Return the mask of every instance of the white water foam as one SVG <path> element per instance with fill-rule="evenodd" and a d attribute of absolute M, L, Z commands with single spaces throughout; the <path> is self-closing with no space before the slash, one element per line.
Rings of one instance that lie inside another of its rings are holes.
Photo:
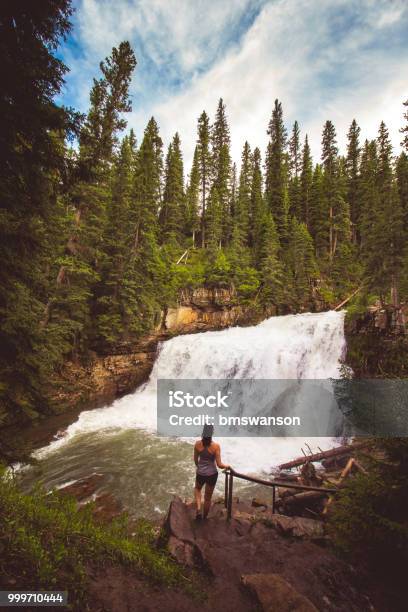
<path fill-rule="evenodd" d="M 341 361 L 345 348 L 344 327 L 344 312 L 330 311 L 316 314 L 312 313 L 272 317 L 255 326 L 243 328 L 236 327 L 218 331 L 179 336 L 162 343 L 155 364 L 148 382 L 134 393 L 121 398 L 108 407 L 82 412 L 76 422 L 69 426 L 64 436 L 34 453 L 35 457 L 39 459 L 74 441 L 80 434 L 93 433 L 97 436 L 108 436 L 122 430 L 138 428 L 154 433 L 156 429 L 156 391 L 158 378 L 205 379 L 253 378 L 258 379 L 316 379 L 339 378 Z M 256 473 L 269 470 L 275 465 L 298 454 L 305 440 L 297 438 L 241 438 L 222 438 L 223 460 L 238 470 Z M 312 438 L 306 441 L 313 448 L 327 448 L 334 444 L 330 438 Z"/>

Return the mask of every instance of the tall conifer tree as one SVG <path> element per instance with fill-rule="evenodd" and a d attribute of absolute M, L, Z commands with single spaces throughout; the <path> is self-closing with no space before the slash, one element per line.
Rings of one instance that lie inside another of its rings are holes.
<path fill-rule="evenodd" d="M 285 243 L 287 240 L 288 224 L 288 199 L 287 195 L 288 183 L 288 166 L 286 150 L 287 146 L 287 133 L 283 121 L 282 105 L 276 98 L 267 133 L 271 138 L 267 149 L 266 163 L 265 194 L 269 209 L 273 215 L 281 242 Z"/>
<path fill-rule="evenodd" d="M 265 210 L 260 228 L 259 245 L 259 263 L 261 283 L 261 293 L 260 297 L 264 306 L 268 306 L 275 305 L 278 309 L 284 300 L 285 291 L 284 288 L 284 279 L 282 267 L 279 257 L 280 249 L 279 237 L 272 213 L 268 210 Z"/>
<path fill-rule="evenodd" d="M 131 213 L 136 152 L 136 144 L 133 131 L 129 136 L 125 136 L 122 142 L 120 152 L 115 161 L 113 170 L 112 193 L 107 210 L 103 241 L 103 251 L 100 264 L 100 282 L 95 292 L 96 304 L 95 312 L 96 318 L 95 333 L 97 345 L 113 345 L 122 339 L 125 330 L 124 312 L 126 308 L 126 302 L 124 292 L 124 279 L 126 266 L 131 244 L 129 240 L 129 230 L 131 226 Z"/>
<path fill-rule="evenodd" d="M 402 210 L 403 218 L 403 223 L 404 231 L 408 233 L 408 156 L 404 151 L 397 157 L 396 172 L 398 191 Z"/>
<path fill-rule="evenodd" d="M 324 126 L 322 140 L 323 180 L 328 219 L 327 223 L 328 227 L 328 255 L 330 262 L 333 259 L 336 247 L 335 224 L 336 209 L 338 205 L 339 199 L 338 162 L 337 158 L 338 152 L 335 128 L 331 121 L 327 120 Z"/>
<path fill-rule="evenodd" d="M 221 97 L 218 105 L 215 120 L 211 132 L 212 156 L 212 170 L 213 186 L 217 189 L 219 202 L 221 208 L 222 220 L 222 227 L 221 240 L 224 245 L 228 243 L 231 235 L 231 221 L 230 200 L 231 188 L 230 184 L 231 170 L 230 137 L 225 105 Z"/>
<path fill-rule="evenodd" d="M 398 305 L 398 287 L 402 265 L 403 249 L 403 215 L 396 182 L 394 177 L 392 163 L 392 147 L 388 131 L 385 124 L 381 122 L 377 139 L 378 147 L 378 167 L 377 180 L 379 195 L 379 205 L 380 209 L 379 220 L 383 220 L 385 226 L 376 228 L 376 235 L 382 258 L 382 262 L 376 278 L 384 301 L 386 291 L 391 288 L 391 299 L 394 305 Z"/>
<path fill-rule="evenodd" d="M 201 245 L 203 249 L 206 244 L 206 226 L 207 200 L 210 194 L 211 180 L 211 162 L 210 139 L 210 126 L 208 116 L 204 110 L 198 119 L 198 134 L 197 147 L 199 164 L 200 178 L 201 215 Z"/>
<path fill-rule="evenodd" d="M 260 244 L 262 227 L 265 211 L 265 203 L 262 190 L 263 184 L 261 164 L 261 154 L 259 148 L 255 148 L 253 155 L 253 171 L 251 185 L 251 245 L 254 251 L 254 259 L 256 264 L 258 265 L 261 257 L 260 250 Z"/>
<path fill-rule="evenodd" d="M 301 213 L 301 219 L 306 225 L 310 232 L 311 226 L 310 212 L 311 204 L 311 195 L 313 179 L 313 166 L 310 148 L 308 141 L 308 137 L 306 134 L 302 155 L 302 160 L 300 180 L 300 196 L 302 212 Z"/>
<path fill-rule="evenodd" d="M 185 228 L 185 232 L 192 240 L 192 246 L 194 247 L 196 243 L 195 236 L 199 228 L 200 220 L 199 212 L 200 206 L 200 178 L 199 155 L 198 147 L 196 145 L 194 152 L 192 166 L 186 191 L 186 205 L 184 226 Z"/>
<path fill-rule="evenodd" d="M 294 122 L 291 137 L 289 141 L 289 167 L 290 171 L 289 190 L 290 213 L 300 219 L 302 219 L 301 187 L 300 179 L 302 166 L 302 157 L 300 145 L 300 129 L 297 121 Z"/>
<path fill-rule="evenodd" d="M 162 206 L 160 212 L 160 220 L 162 240 L 165 242 L 172 242 L 179 245 L 183 239 L 183 214 L 185 210 L 185 200 L 184 177 L 183 162 L 179 136 L 177 132 L 169 146 L 166 162 L 164 189 Z"/>
<path fill-rule="evenodd" d="M 359 162 L 360 154 L 359 139 L 360 129 L 354 118 L 353 120 L 348 133 L 347 156 L 346 161 L 347 183 L 347 199 L 350 209 L 350 216 L 352 231 L 352 237 L 353 243 L 357 243 L 359 239 L 358 237 L 359 215 Z"/>
<path fill-rule="evenodd" d="M 56 55 L 57 47 L 70 31 L 71 1 L 57 0 L 53 2 L 43 2 L 36 9 L 27 2 L 2 2 L 0 10 L 0 44 L 2 79 L 0 95 L 0 259 L 0 404 L 0 424 L 7 414 L 35 415 L 34 409 L 45 405 L 43 388 L 52 366 L 61 361 L 67 340 L 57 325 L 50 325 L 46 331 L 40 323 L 44 318 L 44 309 L 55 280 L 54 268 L 49 264 L 64 242 L 62 218 L 64 208 L 59 192 L 66 190 L 69 165 L 63 139 L 79 129 L 79 117 L 56 105 L 55 97 L 60 94 L 67 68 Z"/>
<path fill-rule="evenodd" d="M 327 255 L 328 245 L 328 219 L 325 193 L 324 188 L 323 172 L 321 164 L 316 164 L 313 174 L 309 205 L 309 225 L 311 229 L 311 234 L 314 240 L 316 256 L 320 262 Z"/>
<path fill-rule="evenodd" d="M 60 264 L 56 280 L 56 288 L 48 302 L 43 321 L 44 326 L 56 320 L 72 334 L 73 353 L 78 354 L 86 349 L 88 339 L 93 335 L 92 320 L 92 293 L 99 280 L 99 264 L 103 254 L 103 245 L 101 239 L 106 218 L 106 212 L 111 193 L 111 170 L 118 133 L 127 124 L 122 114 L 131 110 L 131 105 L 128 93 L 131 75 L 136 65 L 136 59 L 128 42 L 123 42 L 100 64 L 101 78 L 94 81 L 90 96 L 91 105 L 79 139 L 78 172 L 82 179 L 71 190 L 72 205 L 70 211 L 73 221 L 73 225 L 69 232 L 64 255 L 59 260 Z"/>
<path fill-rule="evenodd" d="M 293 286 L 293 295 L 295 308 L 303 306 L 305 300 L 310 300 L 312 284 L 318 273 L 314 253 L 313 242 L 305 224 L 298 221 L 297 217 L 292 217 L 291 222 L 287 255 L 287 259 L 291 275 L 291 279 Z"/>
<path fill-rule="evenodd" d="M 249 243 L 251 217 L 251 193 L 252 171 L 252 157 L 250 147 L 247 141 L 245 142 L 241 159 L 241 167 L 239 181 L 238 196 L 236 202 L 235 220 L 240 230 L 244 245 Z"/>
<path fill-rule="evenodd" d="M 404 118 L 406 121 L 406 125 L 400 130 L 403 135 L 404 135 L 401 144 L 408 152 L 408 98 L 403 104 L 407 109 L 404 114 Z"/>

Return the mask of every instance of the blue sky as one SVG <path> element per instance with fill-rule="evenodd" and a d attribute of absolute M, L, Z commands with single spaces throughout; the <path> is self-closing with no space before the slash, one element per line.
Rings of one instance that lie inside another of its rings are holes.
<path fill-rule="evenodd" d="M 274 99 L 282 100 L 285 121 L 289 130 L 295 118 L 299 121 L 303 137 L 308 132 L 316 162 L 320 154 L 321 129 L 325 119 L 331 119 L 336 126 L 340 148 L 344 151 L 346 131 L 354 117 L 362 128 L 362 138 L 374 138 L 381 120 L 387 123 L 397 154 L 401 138 L 398 130 L 403 123 L 402 101 L 408 98 L 408 2 L 404 0 L 74 0 L 75 12 L 72 33 L 59 52 L 70 69 L 62 97 L 64 103 L 86 112 L 93 77 L 98 75 L 99 62 L 122 40 L 128 39 L 134 48 L 138 62 L 131 88 L 133 111 L 127 116 L 129 127 L 133 127 L 139 140 L 150 116 L 156 116 L 165 143 L 179 130 L 188 169 L 195 143 L 196 121 L 203 108 L 213 117 L 219 96 L 225 99 L 231 129 L 233 158 L 238 162 L 245 139 L 264 152 L 267 140 L 266 130 Z"/>

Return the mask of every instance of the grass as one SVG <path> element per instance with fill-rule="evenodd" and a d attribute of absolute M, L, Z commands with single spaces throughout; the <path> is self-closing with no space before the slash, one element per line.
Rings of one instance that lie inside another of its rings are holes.
<path fill-rule="evenodd" d="M 87 566 L 118 564 L 134 569 L 141 575 L 164 586 L 177 586 L 183 582 L 183 572 L 164 550 L 159 549 L 156 544 L 156 534 L 151 524 L 146 521 L 139 521 L 136 526 L 132 525 L 132 537 L 130 534 L 126 515 L 107 524 L 95 521 L 91 505 L 78 508 L 76 500 L 55 492 L 47 493 L 38 486 L 29 496 L 20 492 L 14 479 L 0 466 L 0 589 L 16 588 L 23 589 L 68 590 L 71 608 L 86 610 L 87 577 Z"/>

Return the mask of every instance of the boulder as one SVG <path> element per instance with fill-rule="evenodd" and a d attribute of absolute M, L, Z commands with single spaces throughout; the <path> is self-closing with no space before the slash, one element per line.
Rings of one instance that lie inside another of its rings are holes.
<path fill-rule="evenodd" d="M 293 517 L 277 514 L 271 514 L 267 520 L 269 524 L 276 528 L 281 534 L 299 538 L 324 539 L 324 530 L 323 523 L 320 521 L 312 519 L 300 517 Z"/>
<path fill-rule="evenodd" d="M 165 530 L 168 537 L 172 536 L 178 539 L 186 542 L 193 543 L 195 539 L 187 507 L 179 496 L 175 496 L 173 500 L 171 501 L 164 525 Z"/>
<path fill-rule="evenodd" d="M 188 567 L 194 567 L 196 564 L 195 545 L 191 543 L 180 540 L 174 536 L 170 536 L 167 544 L 167 548 L 172 557 L 179 563 Z"/>
<path fill-rule="evenodd" d="M 297 591 L 281 576 L 277 574 L 268 574 L 245 574 L 241 576 L 242 584 L 249 590 L 256 600 L 262 611 L 267 612 L 319 612 L 309 599 L 302 595 Z"/>
<path fill-rule="evenodd" d="M 167 536 L 167 548 L 169 552 L 178 562 L 191 568 L 198 567 L 207 569 L 203 553 L 201 549 L 196 542 L 187 506 L 183 502 L 180 497 L 175 496 L 170 505 L 164 524 L 164 529 Z"/>

